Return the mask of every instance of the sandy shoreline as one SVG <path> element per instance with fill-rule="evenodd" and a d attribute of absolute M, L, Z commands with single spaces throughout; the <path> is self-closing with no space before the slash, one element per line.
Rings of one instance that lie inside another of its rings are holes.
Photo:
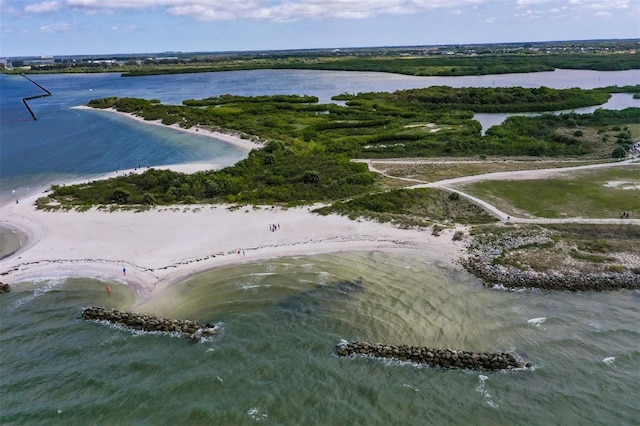
<path fill-rule="evenodd" d="M 144 212 L 121 211 L 109 213 L 95 209 L 85 212 L 47 212 L 36 210 L 34 203 L 41 193 L 14 204 L 5 205 L 0 211 L 0 225 L 15 229 L 27 237 L 23 247 L 16 253 L 0 261 L 0 281 L 14 285 L 37 278 L 66 277 L 91 277 L 122 282 L 136 289 L 141 303 L 155 297 L 163 290 L 195 274 L 219 267 L 272 258 L 348 251 L 419 250 L 426 258 L 452 266 L 464 249 L 464 242 L 452 242 L 452 229 L 437 237 L 425 230 L 406 230 L 368 221 L 353 221 L 337 215 L 322 216 L 311 213 L 307 207 L 287 209 L 245 206 L 235 210 L 225 206 L 202 205 L 163 207 Z M 281 224 L 276 232 L 270 230 L 270 224 Z"/>
<path fill-rule="evenodd" d="M 142 123 L 160 126 L 164 128 L 171 128 L 180 131 L 211 138 L 231 144 L 247 152 L 251 151 L 253 149 L 258 149 L 262 147 L 262 145 L 247 139 L 243 139 L 237 134 L 217 132 L 197 125 L 190 128 L 183 128 L 176 124 L 170 125 L 162 124 L 161 120 L 150 121 L 133 114 L 121 112 L 111 108 L 99 109 L 86 106 L 77 106 L 72 109 L 78 109 L 96 111 L 105 111 L 112 114 L 116 114 Z"/>

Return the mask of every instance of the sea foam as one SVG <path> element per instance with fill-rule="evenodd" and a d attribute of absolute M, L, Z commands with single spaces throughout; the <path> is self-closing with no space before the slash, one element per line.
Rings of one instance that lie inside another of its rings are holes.
<path fill-rule="evenodd" d="M 528 324 L 535 327 L 540 327 L 542 323 L 544 323 L 545 322 L 547 318 L 545 317 L 540 317 L 536 318 L 530 319 L 527 321 L 527 325 Z"/>

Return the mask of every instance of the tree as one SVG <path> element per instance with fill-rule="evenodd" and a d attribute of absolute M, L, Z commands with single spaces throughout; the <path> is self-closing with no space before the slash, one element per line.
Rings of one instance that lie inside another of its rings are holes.
<path fill-rule="evenodd" d="M 111 198 L 112 202 L 119 204 L 126 204 L 128 201 L 130 196 L 131 196 L 130 192 L 127 191 L 121 188 L 116 188 L 113 193 Z"/>
<path fill-rule="evenodd" d="M 304 183 L 318 183 L 320 180 L 320 174 L 316 171 L 306 171 L 304 174 L 302 179 Z"/>
<path fill-rule="evenodd" d="M 275 163 L 276 159 L 275 155 L 274 155 L 270 153 L 268 154 L 266 154 L 264 158 L 264 165 L 270 165 Z"/>
<path fill-rule="evenodd" d="M 611 158 L 625 158 L 626 156 L 626 150 L 621 146 L 617 146 L 613 151 L 611 156 L 613 157 Z"/>

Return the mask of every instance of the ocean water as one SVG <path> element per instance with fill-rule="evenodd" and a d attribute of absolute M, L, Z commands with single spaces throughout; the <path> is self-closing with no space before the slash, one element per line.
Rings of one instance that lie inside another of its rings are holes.
<path fill-rule="evenodd" d="M 113 424 L 272 424 L 285 425 L 400 424 L 421 425 L 572 424 L 640 425 L 640 292 L 578 293 L 514 292 L 486 289 L 470 273 L 431 261 L 427 254 L 411 251 L 345 253 L 271 260 L 205 272 L 175 286 L 142 305 L 132 289 L 118 283 L 90 279 L 49 276 L 14 284 L 10 294 L 0 295 L 0 423 L 14 425 Z M 122 79 L 116 75 L 45 75 L 33 77 L 55 95 L 30 102 L 39 119 L 33 122 L 19 100 L 40 91 L 21 76 L 0 76 L 0 191 L 7 201 L 65 179 L 89 178 L 118 169 L 206 160 L 222 164 L 242 158 L 243 152 L 222 143 L 140 123 L 104 113 L 71 109 L 97 96 L 137 96 L 178 103 L 182 99 L 227 93 L 250 94 L 279 93 L 313 94 L 326 98 L 345 91 L 392 90 L 429 84 L 490 85 L 583 85 L 636 84 L 639 73 L 546 73 L 548 80 L 538 84 L 539 74 L 449 81 L 377 74 L 262 71 Z M 334 347 L 344 339 L 484 351 L 510 351 L 534 367 L 517 371 L 485 372 L 427 368 L 406 363 L 335 356 Z M 220 324 L 221 334 L 199 344 L 169 335 L 145 333 L 79 319 L 83 307 L 96 305 Z M 0 233 L 0 259 L 19 247 L 19 236 L 4 229 Z M 113 288 L 109 297 L 103 289 L 106 284 Z"/>
<path fill-rule="evenodd" d="M 450 270 L 410 251 L 392 253 L 347 253 L 300 258 L 287 258 L 213 271 L 192 278 L 147 305 L 137 305 L 131 289 L 112 282 L 112 296 L 105 295 L 103 282 L 83 279 L 47 279 L 19 286 L 0 299 L 2 382 L 2 424 L 416 424 L 540 424 L 637 424 L 640 362 L 638 292 L 586 293 L 506 292 L 486 289 L 464 271 Z M 534 364 L 530 369 L 496 372 L 446 370 L 384 360 L 336 357 L 333 349 L 342 339 L 479 350 L 507 350 Z M 220 324 L 221 334 L 201 344 L 169 335 L 147 334 L 79 319 L 83 306 L 100 305 Z"/>

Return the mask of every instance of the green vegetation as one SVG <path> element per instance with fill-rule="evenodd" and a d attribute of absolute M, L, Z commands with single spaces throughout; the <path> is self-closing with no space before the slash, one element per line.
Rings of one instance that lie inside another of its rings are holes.
<path fill-rule="evenodd" d="M 326 56 L 310 56 L 302 58 L 282 57 L 266 57 L 218 58 L 207 61 L 188 62 L 184 61 L 161 61 L 153 62 L 149 61 L 137 66 L 129 65 L 113 69 L 113 67 L 105 69 L 122 72 L 125 77 L 168 74 L 268 69 L 307 69 L 320 70 L 381 72 L 420 76 L 449 76 L 480 75 L 552 71 L 557 68 L 608 71 L 616 71 L 640 68 L 640 62 L 635 54 L 618 54 L 613 61 L 611 55 L 599 54 L 565 55 L 494 55 L 488 54 L 475 56 L 452 56 L 442 55 L 423 57 L 389 56 L 348 56 L 344 57 Z M 68 68 L 57 66 L 53 69 L 47 68 L 47 72 L 80 69 L 84 72 L 94 71 L 95 67 L 88 67 L 84 65 L 72 65 Z"/>
<path fill-rule="evenodd" d="M 350 105 L 365 105 L 369 102 L 384 102 L 417 107 L 430 110 L 470 110 L 474 112 L 492 113 L 501 112 L 527 112 L 552 111 L 586 106 L 603 104 L 609 99 L 610 94 L 600 89 L 594 90 L 571 89 L 559 90 L 546 87 L 534 88 L 511 87 L 507 88 L 453 88 L 446 86 L 432 86 L 425 89 L 412 89 L 388 93 L 363 93 L 356 96 L 342 95 L 333 99 L 348 100 Z"/>
<path fill-rule="evenodd" d="M 383 192 L 355 198 L 318 209 L 314 211 L 324 215 L 335 213 L 346 216 L 352 219 L 361 218 L 372 219 L 381 222 L 391 222 L 401 227 L 426 226 L 434 222 L 442 222 L 451 221 L 455 223 L 467 223 L 472 224 L 494 222 L 496 218 L 486 213 L 483 209 L 454 193 L 429 188 L 413 189 L 414 190 L 402 189 Z"/>
<path fill-rule="evenodd" d="M 200 100 L 187 100 L 183 106 L 161 104 L 157 102 L 130 98 L 109 98 L 90 101 L 89 105 L 98 108 L 112 107 L 120 111 L 136 114 L 148 120 L 160 120 L 166 124 L 178 124 L 183 127 L 206 126 L 219 130 L 231 130 L 256 136 L 264 140 L 303 141 L 320 143 L 328 153 L 344 154 L 352 158 L 487 155 L 563 156 L 596 153 L 602 140 L 573 135 L 578 129 L 584 133 L 589 125 L 593 128 L 618 124 L 640 123 L 640 108 L 630 108 L 623 111 L 598 110 L 593 114 L 544 115 L 540 117 L 511 117 L 502 125 L 491 128 L 482 137 L 479 123 L 473 119 L 473 111 L 535 111 L 548 108 L 564 108 L 597 104 L 605 101 L 608 95 L 600 90 L 555 90 L 546 88 L 530 89 L 516 88 L 498 89 L 433 87 L 389 93 L 369 93 L 335 96 L 336 100 L 346 100 L 346 105 L 318 104 L 313 96 L 263 96 L 252 98 L 228 95 Z M 607 148 L 606 156 L 610 157 L 614 146 Z M 564 134 L 561 129 L 572 129 L 570 134 Z"/>
<path fill-rule="evenodd" d="M 551 71 L 557 68 L 609 71 L 640 69 L 640 59 L 635 53 L 638 43 L 634 40 L 605 40 L 601 41 L 544 42 L 471 45 L 361 48 L 211 53 L 172 53 L 170 57 L 163 54 L 158 56 L 121 54 L 107 57 L 97 56 L 76 57 L 72 58 L 57 57 L 44 64 L 42 58 L 14 59 L 6 68 L 0 64 L 0 71 L 7 73 L 116 72 L 129 76 L 266 69 L 306 69 L 356 71 L 373 71 L 422 76 L 445 76 L 478 75 Z"/>
<path fill-rule="evenodd" d="M 367 171 L 366 165 L 352 162 L 343 155 L 328 155 L 323 149 L 312 144 L 294 144 L 287 147 L 279 140 L 266 145 L 264 149 L 251 151 L 248 157 L 235 165 L 218 171 L 201 172 L 189 175 L 172 171 L 150 169 L 141 174 L 135 174 L 111 179 L 92 182 L 84 185 L 54 186 L 51 196 L 39 201 L 39 207 L 45 209 L 68 208 L 83 208 L 87 206 L 115 204 L 120 205 L 132 204 L 149 206 L 182 203 L 186 204 L 219 202 L 292 205 L 341 199 L 373 190 L 375 181 L 374 175 Z"/>
<path fill-rule="evenodd" d="M 487 201 L 509 214 L 555 218 L 574 217 L 597 218 L 619 218 L 624 211 L 636 215 L 640 212 L 640 198 L 638 194 L 640 183 L 640 166 L 635 165 L 569 173 L 566 177 L 553 179 L 514 181 L 486 181 L 464 186 L 462 190 Z"/>
<path fill-rule="evenodd" d="M 293 205 L 320 202 L 338 204 L 321 211 L 376 218 L 407 225 L 449 219 L 470 223 L 492 220 L 484 211 L 455 196 L 427 190 L 375 193 L 386 187 L 363 163 L 351 162 L 352 158 L 401 156 L 492 155 L 579 155 L 595 151 L 593 135 L 610 138 L 610 143 L 628 148 L 632 140 L 629 123 L 640 123 L 640 108 L 617 111 L 599 110 L 589 115 L 568 114 L 533 117 L 513 117 L 481 136 L 478 122 L 474 121 L 472 110 L 498 104 L 503 108 L 535 109 L 553 102 L 576 103 L 601 102 L 604 94 L 601 90 L 503 89 L 459 89 L 436 87 L 427 89 L 337 96 L 347 100 L 345 106 L 333 104 L 320 105 L 315 97 L 288 95 L 249 97 L 227 95 L 200 100 L 185 101 L 185 105 L 163 105 L 159 101 L 128 98 L 108 98 L 92 100 L 88 105 L 98 108 L 111 108 L 167 124 L 177 124 L 185 128 L 196 126 L 217 130 L 238 132 L 268 142 L 262 149 L 252 151 L 247 158 L 228 168 L 189 175 L 167 171 L 149 170 L 143 173 L 82 185 L 54 187 L 50 196 L 38 201 L 39 208 L 86 209 L 93 205 L 132 206 L 147 208 L 156 205 L 210 203 L 270 204 Z M 568 129 L 572 132 L 567 136 L 561 132 Z M 577 126 L 583 134 L 576 136 Z"/>

